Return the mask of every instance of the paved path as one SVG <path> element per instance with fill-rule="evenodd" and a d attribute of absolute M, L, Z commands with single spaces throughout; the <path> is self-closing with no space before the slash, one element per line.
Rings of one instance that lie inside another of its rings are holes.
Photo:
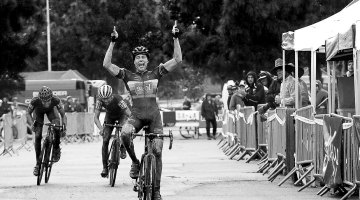
<path fill-rule="evenodd" d="M 289 181 L 281 187 L 276 186 L 282 176 L 273 183 L 268 182 L 266 176 L 256 173 L 258 166 L 254 163 L 247 164 L 243 161 L 238 162 L 228 159 L 217 147 L 217 141 L 204 139 L 196 140 L 184 140 L 176 137 L 172 150 L 168 151 L 168 141 L 164 141 L 163 162 L 162 194 L 164 200 L 197 200 L 201 199 L 212 200 L 251 199 L 269 199 L 273 200 L 282 199 L 339 199 L 341 198 L 327 194 L 323 197 L 315 195 L 319 188 L 309 188 L 302 192 L 297 192 L 298 187 L 293 186 Z M 116 185 L 112 189 L 108 184 L 108 179 L 100 178 L 101 166 L 101 142 L 62 145 L 62 156 L 60 162 L 55 164 L 49 183 L 36 186 L 36 178 L 32 174 L 34 164 L 34 151 L 28 152 L 22 149 L 17 156 L 12 157 L 6 156 L 0 157 L 0 199 L 49 199 L 54 200 L 73 199 L 77 200 L 84 199 L 123 199 L 127 200 L 136 199 L 136 193 L 132 192 L 133 184 L 128 175 L 131 163 L 129 157 L 122 161 L 119 168 Z M 143 141 L 138 138 L 135 141 L 136 150 L 138 157 L 143 150 Z"/>

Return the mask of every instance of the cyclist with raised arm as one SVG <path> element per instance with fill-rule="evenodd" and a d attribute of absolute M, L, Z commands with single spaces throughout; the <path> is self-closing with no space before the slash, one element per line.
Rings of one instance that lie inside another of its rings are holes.
<path fill-rule="evenodd" d="M 135 64 L 136 71 L 132 72 L 124 68 L 121 68 L 111 62 L 113 49 L 118 35 L 114 26 L 114 29 L 111 35 L 111 41 L 103 62 L 103 66 L 114 76 L 123 80 L 132 98 L 132 114 L 123 127 L 123 132 L 128 135 L 131 135 L 133 131 L 137 132 L 141 130 L 142 127 L 148 125 L 150 133 L 163 134 L 163 128 L 159 109 L 156 100 L 158 84 L 160 78 L 164 75 L 174 70 L 182 60 L 182 55 L 179 40 L 178 41 L 179 30 L 175 24 L 172 29 L 172 33 L 174 42 L 174 49 L 173 58 L 165 63 L 158 66 L 152 70 L 148 70 L 149 57 L 149 53 L 148 49 L 142 46 L 137 47 L 132 51 L 134 66 Z M 154 198 L 157 200 L 161 200 L 160 189 L 160 184 L 162 169 L 162 155 L 163 139 L 154 139 L 154 152 L 156 159 L 156 181 Z M 130 177 L 135 179 L 139 176 L 140 165 L 139 161 L 133 161 L 130 172 Z"/>
<path fill-rule="evenodd" d="M 46 114 L 49 121 L 55 125 L 60 126 L 60 119 L 59 114 L 60 114 L 63 127 L 66 128 L 67 120 L 60 98 L 54 95 L 53 94 L 51 89 L 47 86 L 43 86 L 39 91 L 38 97 L 33 97 L 28 107 L 27 112 L 27 116 L 28 122 L 32 123 L 32 129 L 35 133 L 35 141 L 36 165 L 34 168 L 33 174 L 36 176 L 38 175 L 41 162 L 40 153 L 41 155 L 41 146 L 42 132 L 44 120 L 44 115 Z M 60 158 L 61 153 L 60 146 L 60 128 L 54 128 L 55 133 L 54 138 L 53 161 L 58 162 Z M 33 118 L 31 113 L 34 113 L 35 123 Z"/>
<path fill-rule="evenodd" d="M 108 174 L 108 147 L 112 132 L 114 127 L 105 126 L 105 127 L 101 125 L 99 118 L 102 107 L 104 107 L 106 112 L 104 123 L 107 124 L 114 124 L 117 120 L 121 126 L 123 125 L 131 113 L 127 105 L 121 96 L 117 94 L 112 94 L 112 87 L 109 85 L 102 85 L 98 90 L 98 99 L 96 100 L 94 121 L 96 125 L 100 130 L 100 134 L 103 138 L 102 153 L 102 157 L 103 169 L 100 175 L 105 178 Z M 126 147 L 120 146 L 120 153 L 121 151 L 120 157 L 124 159 L 126 156 L 126 149 L 128 152 L 130 157 L 133 161 L 137 161 L 137 159 L 134 151 L 134 147 L 131 142 L 130 136 L 126 135 L 122 135 L 122 139 Z"/>

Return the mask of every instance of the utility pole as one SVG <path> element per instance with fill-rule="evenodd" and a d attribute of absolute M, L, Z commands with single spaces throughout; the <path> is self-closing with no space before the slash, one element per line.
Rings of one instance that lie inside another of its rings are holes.
<path fill-rule="evenodd" d="M 50 13 L 49 8 L 49 0 L 46 0 L 46 10 L 47 26 L 47 50 L 48 66 L 48 71 L 52 71 L 51 62 L 51 51 L 50 34 L 50 20 L 49 11 Z"/>

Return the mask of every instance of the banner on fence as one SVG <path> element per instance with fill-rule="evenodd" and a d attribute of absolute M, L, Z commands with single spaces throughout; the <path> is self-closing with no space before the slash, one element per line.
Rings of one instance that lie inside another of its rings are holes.
<path fill-rule="evenodd" d="M 197 121 L 201 118 L 200 117 L 199 111 L 188 110 L 185 110 L 181 111 L 177 111 L 175 112 L 176 116 L 176 121 Z"/>
<path fill-rule="evenodd" d="M 337 117 L 324 116 L 324 122 L 323 131 L 325 146 L 324 144 L 325 152 L 323 170 L 325 184 L 329 187 L 335 187 L 340 184 L 342 184 L 341 168 L 341 164 L 342 160 L 341 158 L 342 154 L 341 154 L 342 128 L 342 119 Z"/>

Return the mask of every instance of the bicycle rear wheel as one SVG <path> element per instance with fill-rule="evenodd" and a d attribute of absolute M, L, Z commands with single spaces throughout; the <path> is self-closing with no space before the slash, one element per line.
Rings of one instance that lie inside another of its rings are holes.
<path fill-rule="evenodd" d="M 52 156 L 53 152 L 53 145 L 50 144 L 48 148 L 47 149 L 46 155 L 47 161 L 47 167 L 45 171 L 45 183 L 48 183 L 48 181 L 50 178 L 51 171 L 52 167 L 52 161 L 51 163 L 52 159 L 53 155 Z M 50 157 L 51 155 L 51 159 Z"/>
<path fill-rule="evenodd" d="M 118 165 L 119 163 L 119 144 L 118 140 L 113 140 L 110 150 L 109 155 L 109 162 L 108 160 L 109 166 L 108 164 L 109 169 L 110 183 L 111 187 L 114 187 L 116 179 Z"/>
<path fill-rule="evenodd" d="M 40 158 L 41 160 L 39 172 L 37 178 L 37 185 L 40 185 L 41 183 L 42 178 L 44 170 L 45 170 L 45 165 L 46 167 L 45 160 L 46 154 L 45 152 L 47 151 L 48 141 L 46 138 L 43 143 L 43 145 L 41 151 Z"/>
<path fill-rule="evenodd" d="M 155 187 L 156 169 L 156 159 L 154 155 L 150 155 L 148 156 L 147 157 L 147 162 L 145 162 L 145 192 L 144 194 L 145 198 L 143 199 L 148 200 L 152 200 L 154 197 Z"/>

